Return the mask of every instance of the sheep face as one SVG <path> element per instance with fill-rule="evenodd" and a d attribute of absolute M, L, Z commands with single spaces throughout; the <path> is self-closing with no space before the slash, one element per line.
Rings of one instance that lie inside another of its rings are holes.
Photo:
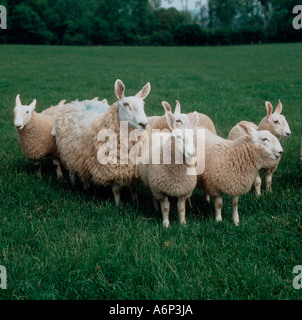
<path fill-rule="evenodd" d="M 188 128 L 190 125 L 190 121 L 189 117 L 185 114 L 181 113 L 181 107 L 179 101 L 176 100 L 176 105 L 175 109 L 174 114 L 173 113 L 176 123 L 176 127 L 179 128 Z M 171 112 L 172 109 L 169 103 L 165 101 L 162 101 L 162 104 L 166 112 Z"/>
<path fill-rule="evenodd" d="M 116 80 L 115 85 L 115 93 L 118 99 L 119 111 L 119 121 L 127 121 L 129 126 L 139 130 L 145 130 L 148 123 L 148 120 L 144 110 L 144 100 L 148 95 L 151 89 L 150 83 L 148 83 L 134 96 L 124 97 L 125 87 L 121 80 Z"/>
<path fill-rule="evenodd" d="M 171 132 L 172 137 L 175 139 L 175 151 L 177 155 L 183 155 L 186 160 L 189 161 L 194 157 L 195 153 L 194 138 L 193 136 L 194 134 L 192 129 L 181 129 L 177 128 Z"/>
<path fill-rule="evenodd" d="M 36 100 L 34 99 L 32 103 L 30 105 L 26 106 L 27 105 L 22 105 L 20 99 L 20 95 L 18 94 L 16 98 L 16 104 L 14 110 L 14 126 L 15 126 L 17 130 L 22 130 L 30 120 L 32 113 L 34 110 L 36 106 Z"/>
<path fill-rule="evenodd" d="M 267 113 L 267 117 L 266 119 L 270 124 L 271 129 L 270 130 L 273 135 L 285 138 L 289 137 L 291 135 L 291 131 L 287 122 L 284 116 L 282 114 L 281 116 L 282 108 L 282 104 L 280 100 L 279 101 L 278 105 L 274 113 L 272 113 L 273 109 L 273 107 L 270 102 L 267 101 L 265 104 L 266 104 Z"/>
<path fill-rule="evenodd" d="M 282 156 L 283 150 L 278 139 L 267 130 L 260 130 L 262 131 L 257 131 L 258 134 L 256 140 L 255 138 L 256 142 L 257 143 L 264 147 L 266 151 L 266 157 L 268 157 L 272 159 L 272 160 L 276 160 Z"/>
<path fill-rule="evenodd" d="M 239 125 L 248 136 L 252 139 L 253 143 L 257 144 L 263 147 L 265 151 L 265 152 L 264 156 L 269 158 L 273 160 L 276 160 L 280 158 L 283 152 L 283 148 L 282 148 L 278 139 L 272 134 L 267 130 L 262 130 L 258 131 L 253 128 L 248 126 L 247 122 L 243 121 L 239 123 Z"/>
<path fill-rule="evenodd" d="M 171 131 L 171 135 L 175 141 L 175 151 L 177 155 L 183 155 L 188 162 L 195 156 L 194 133 L 193 129 L 197 126 L 199 118 L 197 112 L 194 112 L 191 121 L 188 121 L 184 127 L 178 129 L 177 123 L 175 117 L 171 112 L 167 111 L 165 114 L 168 125 Z"/>

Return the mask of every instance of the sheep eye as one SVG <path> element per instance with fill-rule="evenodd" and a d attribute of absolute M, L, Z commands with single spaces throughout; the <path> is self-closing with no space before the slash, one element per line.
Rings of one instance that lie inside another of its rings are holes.
<path fill-rule="evenodd" d="M 30 111 L 26 111 L 27 115 L 29 112 Z"/>
<path fill-rule="evenodd" d="M 278 124 L 280 122 L 277 120 L 273 122 L 276 124 Z"/>
<path fill-rule="evenodd" d="M 177 121 L 176 119 L 176 122 L 182 124 L 182 122 L 179 118 Z"/>
<path fill-rule="evenodd" d="M 126 102 L 125 101 L 124 106 L 129 108 L 130 112 L 132 109 L 128 103 Z"/>
<path fill-rule="evenodd" d="M 263 138 L 262 141 L 268 141 L 268 139 L 267 138 Z"/>

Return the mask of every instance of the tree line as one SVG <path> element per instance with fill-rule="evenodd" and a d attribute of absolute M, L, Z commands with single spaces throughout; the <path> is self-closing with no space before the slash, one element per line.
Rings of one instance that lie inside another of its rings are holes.
<path fill-rule="evenodd" d="M 206 5 L 201 1 L 196 1 L 196 9 L 193 14 L 188 9 L 187 0 L 182 0 L 183 10 L 178 10 L 171 8 L 166 9 L 161 7 L 162 1 L 167 1 L 173 4 L 173 0 L 31 0 L 2 0 L 0 4 L 4 5 L 7 9 L 7 30 L 0 30 L 0 43 L 39 44 L 70 45 L 213 45 L 223 45 L 247 43 L 302 41 L 302 30 L 295 30 L 292 25 L 294 15 L 292 11 L 297 2 L 293 0 L 207 0 Z"/>

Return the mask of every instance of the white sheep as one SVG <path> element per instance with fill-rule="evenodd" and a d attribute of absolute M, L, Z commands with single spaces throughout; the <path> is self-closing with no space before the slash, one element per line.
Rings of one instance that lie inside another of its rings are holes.
<path fill-rule="evenodd" d="M 265 102 L 267 114 L 260 122 L 257 127 L 254 123 L 248 122 L 248 125 L 259 131 L 262 130 L 267 130 L 275 136 L 279 140 L 282 138 L 287 138 L 291 135 L 291 131 L 285 117 L 281 115 L 282 109 L 282 104 L 280 99 L 278 105 L 274 113 L 273 112 L 273 107 L 271 103 L 267 101 Z M 272 185 L 272 179 L 273 175 L 276 170 L 281 159 L 281 157 L 276 160 L 269 159 L 265 159 L 262 168 L 265 172 L 266 191 L 271 191 Z M 228 136 L 228 139 L 233 140 L 245 134 L 239 129 L 238 124 L 231 129 Z M 261 178 L 259 172 L 255 178 L 254 184 L 256 195 L 259 196 L 261 195 Z"/>
<path fill-rule="evenodd" d="M 150 83 L 147 83 L 135 96 L 125 97 L 125 86 L 121 80 L 116 80 L 115 85 L 115 93 L 118 99 L 105 113 L 97 114 L 92 110 L 88 112 L 75 103 L 65 105 L 64 108 L 60 108 L 54 119 L 54 124 L 57 142 L 62 161 L 69 170 L 78 173 L 82 180 L 87 181 L 91 180 L 98 185 L 106 186 L 111 185 L 115 200 L 116 205 L 119 205 L 121 188 L 128 185 L 132 191 L 133 198 L 137 198 L 135 191 L 132 187 L 134 178 L 136 164 L 131 161 L 121 161 L 120 155 L 129 154 L 129 150 L 137 143 L 129 139 L 131 132 L 135 129 L 145 131 L 148 121 L 144 109 L 144 100 L 148 95 L 151 89 Z M 127 136 L 120 135 L 122 121 L 128 123 L 128 127 Z M 102 136 L 108 134 L 108 136 Z"/>
<path fill-rule="evenodd" d="M 245 134 L 235 140 L 227 140 L 213 134 L 205 129 L 205 152 L 196 155 L 199 157 L 205 157 L 205 168 L 203 173 L 197 176 L 197 187 L 205 190 L 207 194 L 214 197 L 215 213 L 215 217 L 216 221 L 221 221 L 222 198 L 222 194 L 227 194 L 232 197 L 233 213 L 233 221 L 235 225 L 239 225 L 238 202 L 239 196 L 247 193 L 251 188 L 255 178 L 263 164 L 264 159 L 267 158 L 274 160 L 278 159 L 282 154 L 283 150 L 277 138 L 266 130 L 258 131 L 253 128 L 249 127 L 248 123 L 243 121 L 239 123 L 239 128 L 242 128 Z"/>
<path fill-rule="evenodd" d="M 198 112 L 192 114 L 191 121 L 181 128 L 177 127 L 176 121 L 174 116 L 171 112 L 167 111 L 165 115 L 168 126 L 171 132 L 154 132 L 145 143 L 142 150 L 143 157 L 141 163 L 138 164 L 137 171 L 138 176 L 145 186 L 149 187 L 152 193 L 154 204 L 159 200 L 163 217 L 163 226 L 167 228 L 169 225 L 169 216 L 170 204 L 167 196 L 178 197 L 177 207 L 179 215 L 180 223 L 186 223 L 185 216 L 185 201 L 190 198 L 192 192 L 196 185 L 196 172 L 194 167 L 195 174 L 188 175 L 186 161 L 190 161 L 193 157 L 195 153 L 194 140 L 194 133 L 192 129 L 197 126 L 198 122 Z M 159 141 L 162 137 L 164 142 L 155 145 L 155 141 Z M 188 134 L 186 129 L 191 129 L 191 134 Z M 172 161 L 165 161 L 165 153 L 167 158 Z M 182 161 L 177 162 L 176 159 L 181 159 Z M 154 161 L 156 157 L 160 161 Z"/>
<path fill-rule="evenodd" d="M 101 101 L 98 100 L 98 97 L 96 97 L 88 101 L 87 99 L 82 101 L 76 100 L 64 106 L 64 110 L 69 113 L 72 112 L 77 115 L 78 122 L 78 126 L 85 126 L 89 127 L 95 120 L 99 115 L 107 111 L 110 107 L 106 98 Z M 73 185 L 76 180 L 76 175 L 78 171 L 78 167 L 83 167 L 83 159 L 81 155 L 80 150 L 77 145 L 74 145 L 73 153 L 71 158 L 74 160 L 77 155 L 79 156 L 77 160 L 78 161 L 69 161 L 68 159 L 71 155 L 65 155 L 65 165 L 68 170 L 70 179 Z M 75 138 L 77 140 L 82 140 L 81 131 L 76 130 L 74 136 L 65 136 L 65 144 L 68 143 L 72 144 Z M 88 189 L 90 186 L 90 182 L 88 176 L 83 175 L 79 177 L 83 185 L 84 189 Z M 51 134 L 56 138 L 56 132 L 54 125 Z M 79 134 L 79 136 L 76 135 Z"/>
<path fill-rule="evenodd" d="M 53 163 L 56 167 L 57 178 L 63 177 L 60 165 L 60 159 L 55 139 L 51 136 L 52 124 L 52 116 L 46 114 L 34 112 L 36 105 L 36 98 L 29 106 L 21 104 L 20 96 L 19 93 L 16 97 L 16 104 L 14 110 L 14 125 L 18 134 L 20 147 L 24 155 L 28 158 L 34 161 L 35 165 L 39 166 L 38 173 L 41 176 L 41 165 L 40 160 L 45 157 L 50 156 L 52 159 Z M 62 101 L 60 107 L 65 103 Z"/>

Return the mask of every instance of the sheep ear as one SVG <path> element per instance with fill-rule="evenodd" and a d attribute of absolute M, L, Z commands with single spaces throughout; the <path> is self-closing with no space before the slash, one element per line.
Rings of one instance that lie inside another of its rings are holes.
<path fill-rule="evenodd" d="M 136 94 L 136 96 L 142 98 L 140 99 L 144 99 L 149 95 L 151 88 L 151 86 L 149 82 Z"/>
<path fill-rule="evenodd" d="M 280 100 L 279 101 L 278 105 L 274 113 L 279 114 L 281 114 L 282 110 L 282 104 Z"/>
<path fill-rule="evenodd" d="M 58 105 L 60 106 L 65 104 L 66 100 L 64 99 L 65 100 L 61 100 Z"/>
<path fill-rule="evenodd" d="M 180 114 L 181 112 L 181 108 L 180 104 L 178 100 L 176 100 L 176 105 L 174 114 Z"/>
<path fill-rule="evenodd" d="M 98 97 L 95 97 L 91 100 L 97 101 L 98 99 Z"/>
<path fill-rule="evenodd" d="M 190 122 L 191 128 L 194 128 L 198 126 L 199 118 L 199 116 L 197 112 L 196 111 L 194 112 L 193 113 L 191 117 L 191 121 Z"/>
<path fill-rule="evenodd" d="M 16 106 L 19 105 L 21 105 L 20 96 L 20 94 L 17 94 L 16 99 Z"/>
<path fill-rule="evenodd" d="M 273 107 L 271 103 L 268 101 L 265 102 L 267 113 L 267 118 L 268 118 L 272 115 L 273 111 Z"/>
<path fill-rule="evenodd" d="M 243 129 L 242 131 L 249 136 L 253 138 L 254 138 L 254 136 L 256 132 L 256 130 L 255 129 L 250 127 L 248 123 L 249 122 L 243 121 L 242 121 L 237 125 L 242 129 Z"/>
<path fill-rule="evenodd" d="M 162 101 L 162 105 L 166 113 L 167 112 L 172 112 L 172 111 L 171 107 L 169 103 L 165 101 Z"/>
<path fill-rule="evenodd" d="M 176 124 L 174 116 L 171 112 L 169 112 L 169 111 L 165 113 L 166 120 L 169 127 L 171 131 L 175 129 L 176 128 Z"/>
<path fill-rule="evenodd" d="M 122 81 L 118 79 L 117 79 L 115 83 L 115 91 L 116 97 L 120 100 L 124 98 L 125 87 Z"/>
<path fill-rule="evenodd" d="M 36 105 L 36 100 L 35 98 L 29 106 L 32 111 L 35 109 Z"/>
<path fill-rule="evenodd" d="M 105 104 L 109 104 L 108 103 L 107 99 L 103 99 L 101 102 L 101 103 Z"/>

